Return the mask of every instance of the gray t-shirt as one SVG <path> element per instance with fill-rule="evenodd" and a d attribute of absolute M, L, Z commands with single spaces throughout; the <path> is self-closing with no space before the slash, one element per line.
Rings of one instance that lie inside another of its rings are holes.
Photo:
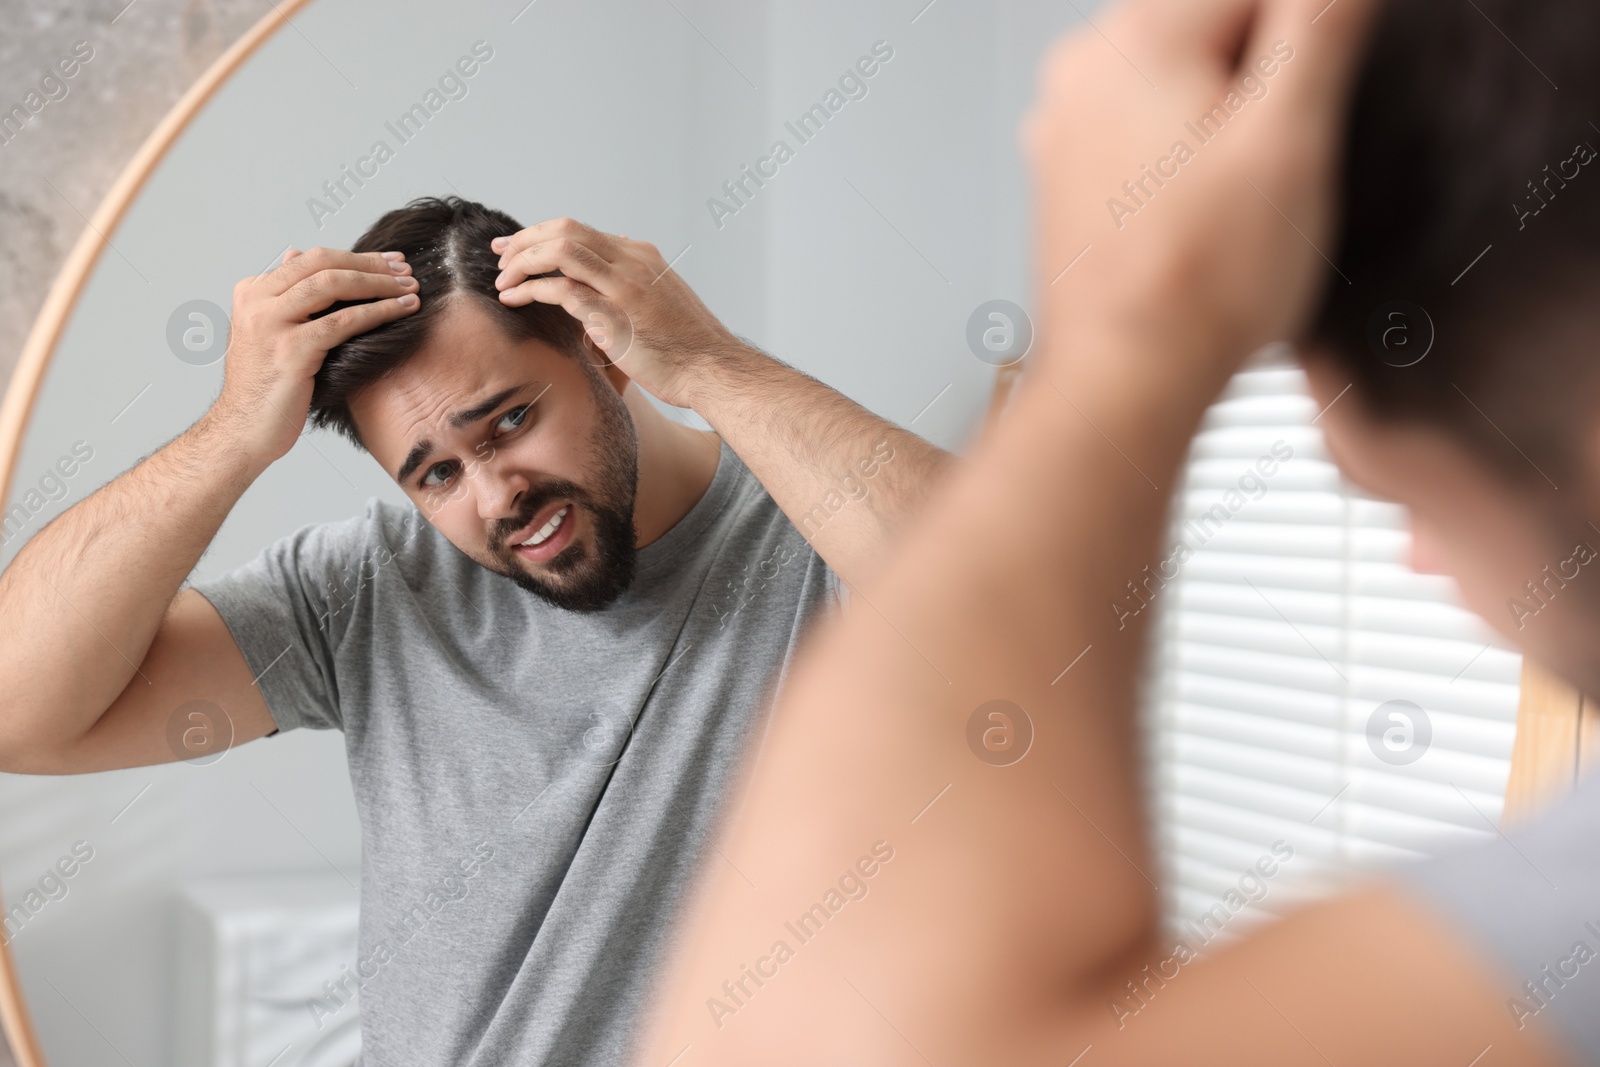
<path fill-rule="evenodd" d="M 364 1063 L 376 1065 L 615 1065 L 630 1050 L 668 934 L 748 742 L 761 727 L 804 630 L 841 603 L 838 580 L 725 441 L 708 491 L 674 527 L 639 551 L 634 585 L 602 612 L 564 612 L 467 558 L 410 507 L 372 500 L 359 518 L 301 528 L 231 573 L 194 585 L 218 609 L 250 665 L 278 727 L 342 728 L 361 825 L 363 852 L 358 960 L 354 971 L 331 976 L 330 997 L 306 1006 L 323 1027 L 350 1020 L 349 994 L 358 991 Z"/>
<path fill-rule="evenodd" d="M 1584 775 L 1574 791 L 1533 820 L 1472 848 L 1397 872 L 1397 883 L 1436 909 L 1482 951 L 1503 985 L 1505 1009 L 1518 1028 L 1535 1030 L 1566 1051 L 1572 1063 L 1600 1066 L 1600 769 Z"/>

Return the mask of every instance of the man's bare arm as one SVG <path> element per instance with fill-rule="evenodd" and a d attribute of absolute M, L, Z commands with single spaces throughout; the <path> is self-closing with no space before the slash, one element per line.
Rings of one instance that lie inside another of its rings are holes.
<path fill-rule="evenodd" d="M 109 735 L 96 727 L 117 703 L 138 713 L 115 716 L 119 721 L 143 720 L 148 728 L 122 738 L 134 764 L 179 758 L 165 746 L 165 717 L 187 700 L 205 700 L 222 708 L 246 739 L 270 731 L 271 723 L 244 670 L 242 679 L 215 656 L 186 664 L 151 654 L 160 629 L 177 609 L 178 590 L 232 507 L 259 471 L 210 413 L 183 434 L 46 525 L 23 548 L 0 578 L 0 630 L 7 635 L 0 667 L 0 769 L 16 773 L 75 773 L 119 766 L 115 753 L 103 751 L 85 760 L 84 741 Z M 196 608 L 189 604 L 179 614 L 190 618 Z M 198 636 L 204 629 L 182 627 Z"/>
<path fill-rule="evenodd" d="M 27 543 L 0 577 L 0 631 L 6 638 L 0 665 L 0 769 L 25 773 L 72 773 L 171 760 L 204 753 L 172 748 L 165 739 L 170 716 L 189 700 L 207 700 L 223 708 L 242 740 L 271 731 L 272 719 L 220 617 L 197 593 L 178 591 L 236 502 L 257 476 L 292 447 L 306 421 L 314 376 L 329 348 L 352 335 L 410 312 L 399 299 L 416 288 L 406 265 L 379 257 L 317 248 L 237 286 L 222 395 L 192 428 L 46 525 Z M 309 322 L 308 316 L 342 298 L 379 298 Z"/>
<path fill-rule="evenodd" d="M 958 460 L 956 456 L 882 418 L 823 383 L 751 346 L 740 344 L 707 363 L 692 390 L 692 407 L 724 438 L 794 524 L 835 572 L 853 586 L 877 574 L 933 489 Z"/>
<path fill-rule="evenodd" d="M 1250 351 L 1300 330 L 1325 268 L 1313 246 L 1328 240 L 1337 143 L 1355 47 L 1373 0 L 1133 0 L 1116 5 L 1051 55 L 1041 75 L 1041 103 L 1024 129 L 1039 193 L 1036 284 L 1044 314 L 1038 354 L 1009 413 L 941 486 L 873 592 L 875 609 L 832 620 L 802 648 L 744 792 L 710 860 L 663 985 L 639 1067 L 732 1065 L 1121 1064 L 1468 1064 L 1491 1044 L 1495 1063 L 1555 1063 L 1535 1037 L 1518 1033 L 1493 993 L 1487 965 L 1396 892 L 1329 901 L 1182 972 L 1121 1030 L 1109 1005 L 1164 955 L 1135 710 L 1149 612 L 1124 623 L 1114 606 L 1162 552 L 1167 498 L 1207 406 Z M 1198 115 L 1279 39 L 1286 45 L 1272 88 L 1120 230 L 1108 220 L 1104 199 Z M 981 736 L 996 702 L 1015 728 L 1031 722 L 1031 747 L 1007 766 L 985 760 Z M 1052 284 L 1088 243 L 1093 263 Z"/>

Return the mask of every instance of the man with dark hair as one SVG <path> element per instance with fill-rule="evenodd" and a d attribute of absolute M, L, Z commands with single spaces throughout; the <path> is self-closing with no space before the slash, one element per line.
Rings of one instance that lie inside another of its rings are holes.
<path fill-rule="evenodd" d="M 1600 768 L 1580 771 L 1578 710 L 1537 722 L 1538 787 L 1573 790 L 1535 820 L 1437 860 L 1397 867 L 1235 938 L 1197 937 L 1168 923 L 1160 872 L 1199 861 L 1159 850 L 1148 813 L 1154 782 L 1137 724 L 1154 613 L 1124 621 L 1110 605 L 1171 546 L 1168 500 L 1213 401 L 1250 355 L 1273 341 L 1295 343 L 1327 454 L 1356 486 L 1405 506 L 1417 538 L 1484 621 L 1591 700 L 1600 690 L 1600 593 L 1582 576 L 1600 524 L 1600 367 L 1593 324 L 1600 265 L 1600 176 L 1585 173 L 1600 141 L 1600 8 L 1585 0 L 1118 0 L 1048 51 L 1019 140 L 1033 179 L 1038 341 L 1006 418 L 941 489 L 873 592 L 874 608 L 833 621 L 794 666 L 761 754 L 717 843 L 761 880 L 760 895 L 713 867 L 683 930 L 638 1067 L 656 1067 L 690 1044 L 696 1067 L 965 1064 L 1490 1067 L 1600 1067 Z M 895 848 L 894 865 L 811 953 L 726 1022 L 704 1006 L 724 976 L 878 836 Z M 1383 764 L 1350 758 L 1326 793 L 1285 732 L 1275 782 L 1247 833 L 1286 834 L 1252 868 L 1266 879 L 1300 840 L 1327 857 L 1324 811 Z M 1326 692 L 1332 707 L 1382 699 L 1386 679 L 1440 671 L 1405 612 L 1385 612 L 1380 584 L 1360 581 L 1344 593 L 1397 638 Z M 1217 748 L 1259 734 L 1283 673 L 1228 656 L 1249 699 L 1185 687 L 1186 714 L 1215 715 Z M 1131 217 L 1106 211 L 1106 197 L 1218 107 L 1237 114 Z M 1003 693 L 1009 719 L 1039 723 L 1025 757 L 999 769 L 969 752 L 969 730 Z M 1453 782 L 1469 759 L 1456 741 L 1417 765 L 1419 778 Z M 976 515 L 1008 515 L 981 558 L 958 551 Z M 1224 776 L 1206 777 L 1219 827 L 1242 796 Z M 1534 624 L 1504 608 L 1548 577 Z M 898 648 L 950 649 L 937 677 Z M 846 729 L 852 740 L 822 772 L 813 757 Z M 1269 96 L 1237 92 L 1277 61 Z M 1465 823 L 1495 825 L 1458 786 Z M 1485 726 L 1468 714 L 1444 728 L 1466 739 Z M 913 827 L 902 820 L 941 788 L 937 805 Z M 1063 395 L 1090 418 L 1061 419 Z"/>
<path fill-rule="evenodd" d="M 0 578 L 0 624 L 11 637 L 11 661 L 30 665 L 0 718 L 0 770 L 25 773 L 76 773 L 171 761 L 298 727 L 343 729 L 363 833 L 359 958 L 306 1004 L 319 1028 L 360 1004 L 364 1061 L 385 1064 L 618 1063 L 624 1055 L 655 964 L 737 763 L 802 638 L 851 583 L 868 578 L 951 456 L 730 335 L 651 245 L 561 219 L 522 229 L 507 215 L 455 198 L 418 200 L 386 215 L 348 251 L 314 248 L 236 286 L 223 389 L 197 425 L 41 530 Z M 372 499 L 358 518 L 299 528 L 232 573 L 180 588 L 243 490 L 295 444 L 307 422 L 343 433 L 393 476 L 414 507 Z M 709 432 L 667 417 L 645 394 L 704 416 Z M 180 712 L 206 725 L 169 744 L 169 725 Z M 98 606 L 93 625 L 57 608 L 58 599 Z M 102 655 L 108 639 L 128 658 Z"/>
<path fill-rule="evenodd" d="M 1549 486 L 1538 470 L 1565 486 L 1575 451 L 1564 433 L 1592 410 L 1600 383 L 1600 365 L 1584 342 L 1600 323 L 1590 292 L 1600 240 L 1600 116 L 1600 66 L 1591 56 L 1600 35 L 1600 4 L 1487 2 L 1459 8 L 1440 0 L 1392 0 L 1381 5 L 1350 103 L 1340 177 L 1345 200 L 1337 240 L 1326 249 L 1340 267 L 1323 288 L 1310 333 L 1336 364 L 1329 376 L 1354 384 L 1376 414 L 1447 430 L 1505 476 Z"/>

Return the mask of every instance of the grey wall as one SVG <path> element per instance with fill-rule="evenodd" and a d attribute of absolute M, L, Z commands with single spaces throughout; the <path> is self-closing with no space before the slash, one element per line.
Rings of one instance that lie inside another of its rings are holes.
<path fill-rule="evenodd" d="M 355 0 L 316 0 L 236 75 L 176 145 L 111 240 L 57 351 L 7 501 L 14 505 L 77 440 L 88 441 L 95 455 L 27 529 L 29 533 L 168 440 L 204 411 L 220 384 L 221 364 L 190 366 L 167 349 L 166 320 L 177 305 L 200 297 L 227 308 L 233 281 L 268 267 L 286 245 L 347 245 L 375 216 L 415 195 L 455 192 L 502 207 L 526 223 L 562 214 L 655 242 L 730 328 L 893 420 L 951 449 L 961 449 L 986 405 L 994 371 L 966 350 L 965 321 L 977 303 L 998 296 L 1029 305 L 1025 194 L 1014 137 L 1042 46 L 1078 18 L 1041 1 L 760 4 L 679 0 L 539 0 L 512 22 L 525 1 L 385 6 L 381 24 Z M 80 837 L 97 851 L 64 898 L 44 909 L 12 944 L 48 1051 L 58 1064 L 162 1063 L 169 1053 L 172 885 L 203 874 L 360 868 L 358 829 L 339 736 L 301 731 L 241 747 L 210 767 L 180 764 L 59 780 L 0 776 L 0 875 L 10 904 Z M 309 435 L 237 507 L 196 573 L 219 574 L 300 525 L 354 515 L 368 495 L 404 498 L 372 461 L 327 435 Z M 383 123 L 416 100 L 479 37 L 495 47 L 495 59 L 320 230 L 305 200 L 384 132 Z M 808 144 L 783 125 L 818 101 L 878 39 L 895 54 Z M 783 137 L 795 154 L 737 213 L 717 224 L 706 202 Z M 89 136 L 60 162 L 105 173 L 132 145 L 126 135 L 102 153 Z M 34 55 L 65 49 L 86 30 L 63 24 L 60 35 L 39 34 Z M 147 92 L 132 63 L 113 71 L 130 92 Z M 122 14 L 119 26 L 147 15 L 144 3 Z M 0 564 L 11 560 L 22 538 L 0 549 Z M 110 82 L 112 64 L 83 72 Z M 160 118 L 155 106 L 140 114 L 145 129 Z M 139 34 L 111 38 L 132 51 Z"/>

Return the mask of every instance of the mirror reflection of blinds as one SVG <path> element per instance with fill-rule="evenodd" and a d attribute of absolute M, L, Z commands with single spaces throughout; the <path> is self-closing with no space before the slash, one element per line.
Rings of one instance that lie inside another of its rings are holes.
<path fill-rule="evenodd" d="M 1343 481 L 1324 449 L 1303 375 L 1280 347 L 1265 351 L 1235 378 L 1201 424 L 1173 505 L 1167 550 L 1119 610 L 1155 610 L 1144 699 L 1153 811 L 1168 921 L 1193 949 L 1220 935 L 1225 940 L 1289 906 L 1331 892 L 1360 873 L 1431 855 L 1496 833 L 1510 764 L 1521 659 L 1459 604 L 1450 578 L 1412 573 L 1406 562 L 1409 539 L 1403 508 L 1370 499 Z M 1368 724 L 1376 712 L 1380 729 L 1370 742 Z"/>

